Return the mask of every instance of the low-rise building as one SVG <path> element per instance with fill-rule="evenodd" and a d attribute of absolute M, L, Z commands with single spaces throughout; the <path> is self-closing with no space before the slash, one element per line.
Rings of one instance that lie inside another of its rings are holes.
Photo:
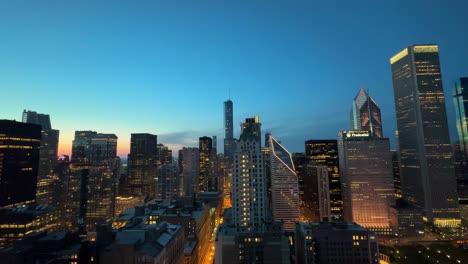
<path fill-rule="evenodd" d="M 99 259 L 101 263 L 128 264 L 136 264 L 159 263 L 176 264 L 183 263 L 184 253 L 184 231 L 182 226 L 170 224 L 166 222 L 161 222 L 157 224 L 149 224 L 139 221 L 142 218 L 137 218 L 134 222 L 116 232 L 114 241 L 99 250 Z"/>
<path fill-rule="evenodd" d="M 14 207 L 8 207 L 0 208 L 0 248 L 6 247 L 16 241 L 21 239 L 26 236 L 35 232 L 52 231 L 57 230 L 59 223 L 59 216 L 57 211 L 53 208 L 47 205 L 30 204 L 28 205 L 22 205 Z"/>
<path fill-rule="evenodd" d="M 340 222 L 322 222 L 296 223 L 295 230 L 295 243 L 296 263 L 308 264 L 313 263 L 358 263 L 379 264 L 379 252 L 377 236 L 372 232 L 354 223 Z"/>

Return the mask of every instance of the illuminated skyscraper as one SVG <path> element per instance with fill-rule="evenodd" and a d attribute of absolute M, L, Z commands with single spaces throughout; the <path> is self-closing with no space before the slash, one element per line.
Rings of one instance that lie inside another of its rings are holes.
<path fill-rule="evenodd" d="M 234 157 L 232 183 L 232 205 L 233 221 L 236 231 L 241 232 L 248 232 L 254 230 L 263 232 L 265 220 L 268 219 L 267 208 L 266 181 L 264 163 L 264 158 L 261 149 L 261 124 L 257 115 L 253 118 L 246 118 L 245 122 L 241 124 L 241 134 L 240 139 L 237 143 L 236 149 Z"/>
<path fill-rule="evenodd" d="M 212 180 L 211 169 L 212 147 L 212 138 L 205 136 L 199 138 L 199 167 L 198 188 L 198 192 L 204 192 L 211 191 L 214 187 L 214 183 Z"/>
<path fill-rule="evenodd" d="M 330 199 L 331 215 L 333 220 L 338 220 L 343 219 L 343 203 L 341 189 L 341 185 L 339 165 L 338 145 L 337 140 L 307 140 L 305 143 L 305 152 L 307 157 L 317 165 L 322 165 L 327 166 L 329 175 L 328 176 L 329 181 Z M 309 194 L 303 194 L 306 195 L 311 195 Z"/>
<path fill-rule="evenodd" d="M 97 224 L 102 223 L 114 216 L 114 211 L 115 199 L 113 190 L 115 181 L 112 170 L 106 165 L 98 165 L 82 163 L 72 163 L 70 166 L 68 181 L 68 189 L 66 209 L 66 223 L 67 229 L 78 231 L 83 235 L 88 231 L 94 231 Z"/>
<path fill-rule="evenodd" d="M 298 181 L 291 155 L 274 137 L 269 135 L 271 179 L 271 203 L 274 219 L 276 221 L 283 221 L 285 231 L 292 232 L 294 231 L 294 223 L 299 221 L 299 192 Z"/>
<path fill-rule="evenodd" d="M 456 185 L 448 127 L 441 73 L 437 45 L 414 45 L 405 48 L 390 59 L 392 71 L 397 121 L 401 184 L 403 198 L 423 209 L 428 221 L 439 227 L 454 227 L 460 225 L 460 218 L 457 201 Z"/>
<path fill-rule="evenodd" d="M 344 216 L 345 220 L 349 222 L 355 222 L 379 234 L 386 235 L 391 235 L 391 227 L 390 206 L 395 205 L 395 200 L 393 179 L 392 160 L 390 149 L 390 143 L 388 138 L 380 138 L 371 135 L 371 131 L 341 131 L 339 135 L 338 143 L 340 171 L 342 185 Z"/>
<path fill-rule="evenodd" d="M 39 163 L 41 138 L 41 125 L 30 124 L 7 120 L 0 120 L 0 207 L 16 205 L 34 202 L 36 197 L 37 179 Z"/>
<path fill-rule="evenodd" d="M 155 135 L 144 133 L 131 133 L 131 139 L 130 152 L 128 156 L 128 194 L 135 195 L 140 195 L 154 197 L 157 195 L 156 191 L 157 181 L 157 164 L 158 160 L 157 143 L 157 136 Z"/>
<path fill-rule="evenodd" d="M 362 88 L 361 88 L 359 92 L 354 99 L 352 104 L 351 115 L 351 129 L 356 130 L 364 130 L 371 131 L 372 134 L 378 137 L 383 137 L 382 126 L 381 114 L 380 109 L 375 100 Z"/>
<path fill-rule="evenodd" d="M 26 123 L 41 125 L 41 137 L 40 158 L 37 181 L 37 187 L 36 202 L 42 204 L 51 204 L 53 197 L 53 190 L 50 188 L 52 184 L 51 175 L 52 171 L 57 164 L 59 135 L 59 130 L 52 129 L 49 115 L 39 114 L 36 112 L 23 110 L 22 121 Z"/>
<path fill-rule="evenodd" d="M 460 80 L 455 83 L 454 92 L 454 100 L 456 116 L 456 122 L 457 128 L 460 144 L 460 148 L 465 157 L 468 157 L 468 77 L 460 78 Z"/>
<path fill-rule="evenodd" d="M 235 149 L 235 140 L 233 134 L 233 102 L 230 100 L 224 102 L 224 156 L 229 158 L 232 161 Z"/>

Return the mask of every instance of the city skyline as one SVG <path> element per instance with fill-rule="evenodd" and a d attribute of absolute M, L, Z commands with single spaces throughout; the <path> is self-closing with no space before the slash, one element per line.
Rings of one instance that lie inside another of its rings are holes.
<path fill-rule="evenodd" d="M 0 44 L 0 68 L 4 74 L 0 86 L 9 89 L 10 98 L 2 106 L 2 118 L 20 120 L 23 109 L 49 114 L 54 128 L 60 130 L 59 154 L 70 154 L 74 132 L 78 130 L 94 130 L 118 135 L 118 156 L 125 156 L 129 153 L 130 133 L 156 133 L 161 141 L 177 152 L 182 146 L 195 147 L 201 135 L 223 137 L 222 102 L 230 98 L 235 103 L 234 124 L 234 138 L 239 136 L 238 124 L 247 116 L 259 115 L 263 121 L 265 130 L 273 133 L 293 152 L 303 151 L 303 142 L 308 139 L 336 139 L 338 130 L 348 129 L 349 104 L 361 86 L 367 87 L 381 108 L 385 134 L 389 137 L 394 149 L 396 124 L 389 59 L 404 46 L 421 43 L 437 43 L 440 48 L 441 66 L 446 98 L 450 98 L 454 81 L 468 74 L 468 62 L 459 58 L 468 57 L 468 39 L 463 32 L 463 12 L 468 4 L 453 0 L 442 4 L 421 5 L 416 1 L 405 3 L 406 9 L 400 11 L 401 1 L 383 4 L 370 1 L 352 3 L 354 12 L 347 12 L 348 2 L 339 8 L 329 3 L 316 4 L 301 2 L 296 4 L 222 3 L 203 1 L 197 4 L 187 3 L 184 7 L 171 3 L 151 3 L 108 5 L 83 1 L 75 4 L 59 3 L 48 5 L 11 3 L 1 4 L 0 30 L 4 33 L 4 42 Z M 453 103 L 449 99 L 446 103 L 452 143 L 457 138 Z M 279 109 L 270 104 L 270 100 L 280 100 L 286 106 Z M 368 19 L 372 14 L 372 24 Z"/>

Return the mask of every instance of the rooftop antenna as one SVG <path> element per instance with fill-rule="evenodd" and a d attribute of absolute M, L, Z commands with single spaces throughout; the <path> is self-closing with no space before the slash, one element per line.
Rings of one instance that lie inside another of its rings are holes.
<path fill-rule="evenodd" d="M 231 90 L 229 86 L 228 91 L 229 91 L 228 96 L 229 101 L 230 99 L 230 92 Z"/>

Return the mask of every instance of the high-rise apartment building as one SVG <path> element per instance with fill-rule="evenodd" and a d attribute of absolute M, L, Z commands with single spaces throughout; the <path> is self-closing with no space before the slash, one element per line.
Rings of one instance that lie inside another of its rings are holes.
<path fill-rule="evenodd" d="M 246 118 L 245 122 L 241 124 L 241 135 L 236 147 L 233 164 L 232 189 L 232 209 L 233 215 L 232 217 L 236 232 L 248 232 L 252 230 L 262 231 L 265 220 L 268 219 L 267 208 L 266 181 L 264 163 L 264 158 L 261 149 L 261 124 L 257 115 L 253 118 Z"/>
<path fill-rule="evenodd" d="M 370 131 L 358 131 L 345 131 L 339 132 L 338 146 L 339 152 L 340 173 L 343 187 L 344 215 L 345 220 L 349 222 L 354 222 L 379 234 L 386 235 L 391 235 L 390 207 L 395 204 L 392 164 L 392 159 L 390 149 L 390 143 L 388 138 L 380 138 L 373 136 Z"/>
<path fill-rule="evenodd" d="M 39 114 L 36 112 L 23 110 L 22 121 L 26 123 L 36 124 L 41 126 L 41 135 L 40 158 L 37 181 L 37 185 L 36 202 L 42 204 L 51 204 L 53 197 L 53 190 L 50 188 L 52 184 L 52 171 L 57 164 L 59 135 L 59 130 L 52 129 L 49 115 Z"/>
<path fill-rule="evenodd" d="M 34 202 L 36 198 L 37 179 L 40 155 L 41 133 L 41 125 L 24 123 L 7 120 L 0 120 L 0 207 L 5 206 L 19 205 L 23 203 L 29 203 Z"/>
<path fill-rule="evenodd" d="M 339 164 L 338 145 L 337 140 L 309 140 L 305 141 L 305 153 L 307 157 L 317 165 L 322 165 L 327 166 L 329 175 L 328 174 L 329 181 L 330 201 L 330 205 L 332 220 L 338 220 L 343 219 L 343 202 L 342 197 Z"/>
<path fill-rule="evenodd" d="M 229 158 L 232 161 L 235 149 L 235 141 L 233 131 L 233 102 L 230 100 L 224 102 L 224 156 Z"/>
<path fill-rule="evenodd" d="M 299 193 L 298 180 L 291 155 L 271 134 L 269 138 L 270 154 L 271 182 L 271 204 L 273 215 L 275 221 L 283 221 L 285 231 L 290 232 L 294 232 L 294 224 L 299 221 Z"/>
<path fill-rule="evenodd" d="M 130 152 L 128 156 L 128 163 L 127 167 L 128 173 L 128 194 L 135 195 L 140 195 L 154 197 L 157 195 L 156 191 L 157 169 L 158 156 L 157 147 L 157 137 L 158 136 L 146 133 L 131 133 L 131 139 Z"/>
<path fill-rule="evenodd" d="M 375 100 L 362 88 L 361 88 L 359 92 L 354 99 L 352 104 L 351 115 L 351 130 L 365 130 L 370 131 L 372 135 L 379 137 L 383 137 L 381 114 L 380 109 Z"/>
<path fill-rule="evenodd" d="M 198 188 L 198 192 L 205 192 L 212 191 L 214 187 L 213 175 L 211 175 L 212 145 L 212 138 L 205 136 L 199 138 L 199 167 Z"/>
<path fill-rule="evenodd" d="M 439 227 L 455 227 L 461 224 L 457 200 L 456 183 L 448 127 L 438 50 L 438 45 L 414 45 L 405 48 L 390 59 L 392 72 L 397 120 L 400 169 L 402 194 L 404 198 L 424 210 L 425 216 L 428 221 Z"/>

